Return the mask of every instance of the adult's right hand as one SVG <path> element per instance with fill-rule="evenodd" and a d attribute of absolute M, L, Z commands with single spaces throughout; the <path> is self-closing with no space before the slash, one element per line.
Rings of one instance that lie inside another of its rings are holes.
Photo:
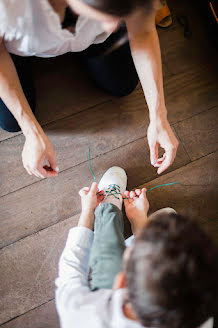
<path fill-rule="evenodd" d="M 59 171 L 56 161 L 55 154 L 52 144 L 44 133 L 45 132 L 37 133 L 32 132 L 27 135 L 22 154 L 22 159 L 24 167 L 30 175 L 34 175 L 40 178 L 45 178 L 57 176 Z M 44 165 L 45 162 L 48 162 L 50 166 Z"/>

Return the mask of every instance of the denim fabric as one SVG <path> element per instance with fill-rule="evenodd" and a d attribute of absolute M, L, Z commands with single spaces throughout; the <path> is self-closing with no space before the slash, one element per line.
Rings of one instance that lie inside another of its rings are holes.
<path fill-rule="evenodd" d="M 34 114 L 35 112 L 35 89 L 32 75 L 30 58 L 26 57 L 22 57 L 15 55 L 11 55 L 11 57 L 14 63 L 23 91 L 32 110 Z M 0 99 L 0 127 L 5 130 L 9 132 L 17 132 L 21 130 L 16 120 L 5 104 L 1 98 Z"/>

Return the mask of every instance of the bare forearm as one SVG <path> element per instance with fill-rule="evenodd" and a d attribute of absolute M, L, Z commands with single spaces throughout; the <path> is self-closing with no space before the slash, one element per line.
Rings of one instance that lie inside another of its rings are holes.
<path fill-rule="evenodd" d="M 14 64 L 10 56 L 1 39 L 0 40 L 0 97 L 16 119 L 22 130 L 26 138 L 22 153 L 22 159 L 23 165 L 29 175 L 34 175 L 40 178 L 50 177 L 58 175 L 58 169 L 55 157 L 55 153 L 52 145 L 34 116 L 25 96 L 22 89 Z M 46 160 L 50 164 L 50 168 L 43 167 Z"/>
<path fill-rule="evenodd" d="M 147 224 L 148 220 L 147 215 L 145 219 L 142 220 L 144 221 L 139 222 L 132 222 L 131 224 L 131 228 L 134 235 L 135 236 L 136 236 L 144 229 L 146 224 Z M 137 220 L 136 221 L 139 219 L 137 217 Z"/>
<path fill-rule="evenodd" d="M 155 10 L 150 16 L 145 18 L 143 28 L 133 28 L 138 25 L 136 20 L 129 20 L 129 24 L 127 24 L 130 41 L 131 50 L 133 58 L 142 86 L 149 109 L 150 122 L 147 133 L 148 142 L 150 150 L 150 160 L 152 165 L 158 168 L 157 173 L 160 174 L 172 164 L 175 157 L 178 145 L 178 142 L 171 128 L 167 118 L 167 112 L 165 104 L 163 85 L 162 67 L 159 41 L 155 25 Z M 159 159 L 158 150 L 159 146 L 165 150 L 164 156 Z"/>
<path fill-rule="evenodd" d="M 135 38 L 132 39 L 130 43 L 133 58 L 142 86 L 144 93 L 149 109 L 150 120 L 153 121 L 160 117 L 166 117 L 166 113 L 167 115 L 165 104 L 163 87 L 162 68 L 159 41 L 156 29 L 155 28 L 151 31 L 142 33 Z"/>
<path fill-rule="evenodd" d="M 81 214 L 78 222 L 78 226 L 86 227 L 87 228 L 91 230 L 95 229 L 94 228 L 94 212 L 90 211 L 90 212 L 81 211 L 83 212 Z"/>
<path fill-rule="evenodd" d="M 0 42 L 0 97 L 6 105 L 18 122 L 25 136 L 29 134 L 30 132 L 41 133 L 42 129 L 34 116 L 24 94 L 13 62 L 8 52 L 3 43 Z"/>

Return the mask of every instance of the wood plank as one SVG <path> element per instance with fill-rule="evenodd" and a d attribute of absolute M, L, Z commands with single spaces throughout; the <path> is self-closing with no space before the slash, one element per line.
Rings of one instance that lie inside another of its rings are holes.
<path fill-rule="evenodd" d="M 48 123 L 74 114 L 113 98 L 116 99 L 95 86 L 86 73 L 78 59 L 72 54 L 67 54 L 65 55 L 47 59 L 41 58 L 33 58 L 33 71 L 36 88 L 36 97 L 37 101 L 36 112 L 36 116 L 41 125 L 43 126 Z M 5 131 L 0 128 L 0 141 L 8 139 L 17 135 L 22 133 L 10 133 Z M 165 64 L 163 64 L 163 74 L 165 80 L 171 75 Z M 137 88 L 141 88 L 139 84 Z"/>
<path fill-rule="evenodd" d="M 9 194 L 0 198 L 0 215 L 1 219 L 0 240 L 0 246 L 7 245 L 17 240 L 46 227 L 73 215 L 79 212 L 80 208 L 80 203 L 78 194 L 78 190 L 85 185 L 90 184 L 93 179 L 89 170 L 88 161 L 60 173 L 58 177 L 54 179 L 46 179 Z M 143 138 L 98 157 L 92 160 L 92 166 L 98 180 L 106 169 L 114 165 L 122 166 L 127 172 L 129 176 L 129 186 L 132 187 L 157 177 L 156 171 L 150 164 L 148 145 L 146 139 Z M 190 161 L 181 145 L 177 157 L 173 165 L 170 169 L 172 170 L 186 164 Z M 106 147 L 103 138 L 96 143 L 97 147 Z M 88 143 L 87 147 L 83 149 L 84 157 L 87 157 Z M 109 137 L 112 133 L 108 131 Z M 94 153 L 96 150 L 92 148 Z"/>
<path fill-rule="evenodd" d="M 50 138 L 57 152 L 58 164 L 61 170 L 65 170 L 86 160 L 87 156 L 87 148 L 89 144 L 92 148 L 93 155 L 96 156 L 141 137 L 145 135 L 148 122 L 148 111 L 146 108 L 142 91 L 139 88 L 130 95 L 124 98 L 120 99 L 115 98 L 106 104 L 100 105 L 83 113 L 79 113 L 68 118 L 49 124 L 45 127 L 45 131 Z M 173 123 L 183 120 L 217 104 L 217 92 L 216 85 L 208 81 L 207 72 L 199 68 L 199 70 L 190 71 L 178 76 L 174 76 L 166 82 L 165 87 L 169 121 Z M 0 191 L 1 196 L 33 183 L 37 181 L 37 178 L 28 176 L 23 168 L 21 160 L 21 154 L 24 142 L 24 138 L 22 135 L 0 143 L 0 151 L 3 159 L 0 164 L 0 174 L 1 178 Z"/>
<path fill-rule="evenodd" d="M 217 163 L 218 157 L 218 152 L 210 154 L 200 159 L 185 166 L 158 178 L 147 184 L 141 186 L 141 187 L 146 186 L 147 188 L 166 183 L 179 182 L 185 185 L 183 186 L 179 185 L 175 185 L 168 187 L 162 187 L 148 193 L 148 197 L 150 204 L 150 213 L 152 213 L 158 209 L 165 207 L 172 207 L 178 212 L 191 218 L 197 219 L 198 222 L 203 225 L 213 238 L 218 242 L 218 218 L 217 203 L 218 181 Z"/>
<path fill-rule="evenodd" d="M 31 327 L 38 328 L 58 328 L 60 327 L 59 320 L 55 307 L 55 301 L 53 300 L 47 303 L 40 306 L 16 318 L 5 324 L 1 325 L 2 328 L 33 328 Z"/>
<path fill-rule="evenodd" d="M 40 123 L 43 125 L 76 113 L 88 108 L 104 102 L 112 98 L 112 97 L 95 86 L 90 80 L 87 74 L 82 68 L 77 59 L 72 55 L 67 54 L 67 55 L 47 59 L 37 58 L 33 58 L 33 71 L 36 90 L 36 117 Z M 15 133 L 7 133 L 0 128 L 0 141 L 13 137 Z"/>
<path fill-rule="evenodd" d="M 140 90 L 136 90 L 133 94 L 128 97 L 122 99 L 116 99 L 106 104 L 98 106 L 89 110 L 50 124 L 46 126 L 45 131 L 50 139 L 55 148 L 57 155 L 57 160 L 61 171 L 65 170 L 87 160 L 89 145 L 91 148 L 93 157 L 98 156 L 142 137 L 146 135 L 146 128 L 148 124 L 148 111 L 146 111 L 144 98 Z M 0 143 L 0 152 L 2 156 L 2 160 L 0 164 L 0 174 L 1 178 L 0 187 L 0 196 L 4 195 L 33 183 L 40 179 L 28 175 L 24 169 L 21 160 L 21 154 L 25 137 L 21 135 Z"/>
<path fill-rule="evenodd" d="M 79 63 L 77 58 L 71 54 L 67 54 L 56 58 L 44 59 L 34 58 L 34 70 L 37 94 L 37 104 L 36 115 L 40 123 L 43 125 L 47 123 L 73 114 L 77 112 L 105 101 L 112 97 L 94 86 Z M 162 51 L 164 80 L 166 81 L 172 74 L 176 74 L 187 71 L 193 65 L 199 65 L 211 63 L 211 61 L 208 61 L 208 51 L 204 55 L 202 49 L 207 49 L 210 47 L 203 47 L 199 40 L 194 40 L 196 49 L 196 43 L 200 43 L 193 55 L 193 41 L 186 40 L 183 36 L 183 29 L 176 22 L 172 28 L 165 30 L 159 30 L 160 41 Z M 0 129 L 0 141 L 12 137 L 14 134 L 6 133 Z M 211 64 L 210 69 L 210 75 L 214 70 L 214 66 Z M 176 66 L 176 69 L 171 67 L 171 65 Z"/>
<path fill-rule="evenodd" d="M 13 132 L 8 132 L 4 130 L 0 127 L 0 142 L 7 139 L 12 138 L 18 135 L 22 134 L 22 133 L 21 131 L 12 133 Z"/>
<path fill-rule="evenodd" d="M 30 310 L 48 301 L 54 297 L 54 292 L 55 288 L 54 281 L 57 276 L 58 262 L 61 253 L 64 247 L 69 229 L 76 224 L 79 216 L 75 216 L 60 223 L 22 240 L 15 244 L 5 248 L 0 252 L 1 262 L 1 266 L 0 279 L 1 283 L 0 316 L 0 324 L 5 322 Z"/>
<path fill-rule="evenodd" d="M 218 148 L 218 128 L 217 130 L 218 122 L 218 107 L 217 107 L 192 117 L 192 118 L 185 120 L 174 125 L 177 134 L 180 140 L 184 146 L 191 160 L 195 160 L 199 158 L 217 150 Z"/>
<path fill-rule="evenodd" d="M 218 97 L 217 88 L 217 78 L 209 74 L 207 68 L 203 67 L 199 67 L 190 69 L 186 72 L 173 76 L 165 82 L 165 89 L 166 103 L 168 111 L 168 117 L 170 122 L 173 123 L 183 120 L 201 112 L 211 108 L 217 106 Z"/>
<path fill-rule="evenodd" d="M 54 294 L 54 280 L 57 274 L 57 262 L 64 245 L 66 238 L 68 229 L 76 224 L 79 215 L 76 215 L 39 232 L 23 239 L 11 245 L 4 248 L 0 251 L 1 275 L 0 282 L 2 287 L 1 296 L 2 307 L 0 321 L 1 323 L 5 322 L 50 300 Z M 149 188 L 160 183 L 178 181 L 189 184 L 194 184 L 211 185 L 203 187 L 186 187 L 174 186 L 162 189 L 157 189 L 149 193 L 148 196 L 151 206 L 151 211 L 167 206 L 174 207 L 177 211 L 191 215 L 198 216 L 199 222 L 207 222 L 208 229 L 212 236 L 217 237 L 217 220 L 216 201 L 214 184 L 218 179 L 216 171 L 216 165 L 218 153 L 215 153 L 167 174 L 146 184 L 146 187 Z M 71 207 L 76 206 L 79 201 L 78 197 L 73 203 L 71 198 Z M 131 167 L 132 174 L 137 173 Z M 105 166 L 100 168 L 105 171 Z M 88 174 L 85 180 L 89 180 Z M 45 207 L 44 211 L 46 215 Z"/>
<path fill-rule="evenodd" d="M 93 106 L 106 101 L 113 97 L 95 86 L 83 69 L 78 59 L 72 54 L 66 54 L 66 55 L 48 59 L 35 58 L 34 67 L 34 71 L 37 94 L 36 93 L 37 101 L 37 110 L 36 108 L 37 117 L 42 125 L 43 124 L 57 120 L 76 113 Z"/>
<path fill-rule="evenodd" d="M 183 3 L 180 10 L 174 0 L 171 5 L 172 11 L 173 22 L 172 26 L 166 29 L 158 28 L 158 31 L 163 61 L 166 65 L 169 71 L 173 74 L 178 74 L 187 71 L 192 68 L 205 65 L 208 69 L 208 73 L 215 75 L 214 68 L 218 69 L 217 62 L 217 51 L 209 39 L 205 28 L 202 23 L 202 17 L 196 13 L 199 9 L 196 4 L 185 9 Z M 188 38 L 184 36 L 184 27 L 179 24 L 177 17 L 181 16 L 185 16 L 189 24 L 189 30 L 191 34 Z"/>

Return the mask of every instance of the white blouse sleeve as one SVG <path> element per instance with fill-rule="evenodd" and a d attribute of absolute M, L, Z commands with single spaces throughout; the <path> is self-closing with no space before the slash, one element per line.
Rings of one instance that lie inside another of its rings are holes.
<path fill-rule="evenodd" d="M 5 40 L 10 41 L 12 40 L 21 38 L 31 18 L 30 7 L 30 0 L 0 0 L 0 37 L 4 37 Z"/>

